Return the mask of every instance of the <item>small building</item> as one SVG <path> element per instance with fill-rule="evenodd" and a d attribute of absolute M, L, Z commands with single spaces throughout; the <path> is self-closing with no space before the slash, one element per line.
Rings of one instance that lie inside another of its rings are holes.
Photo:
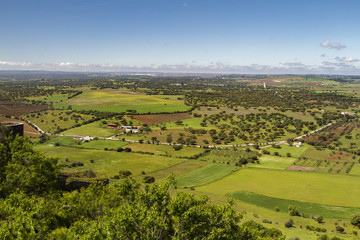
<path fill-rule="evenodd" d="M 14 138 L 16 135 L 20 136 L 24 136 L 24 123 L 18 122 L 4 122 L 3 124 L 9 129 L 13 136 Z"/>
<path fill-rule="evenodd" d="M 84 137 L 76 137 L 75 139 L 79 140 L 88 141 L 95 139 L 93 138 L 95 137 L 86 136 Z"/>
<path fill-rule="evenodd" d="M 108 127 L 113 127 L 115 128 L 119 125 L 115 124 L 108 124 Z"/>
<path fill-rule="evenodd" d="M 294 141 L 293 146 L 297 147 L 301 147 L 302 146 L 302 142 L 295 142 Z"/>

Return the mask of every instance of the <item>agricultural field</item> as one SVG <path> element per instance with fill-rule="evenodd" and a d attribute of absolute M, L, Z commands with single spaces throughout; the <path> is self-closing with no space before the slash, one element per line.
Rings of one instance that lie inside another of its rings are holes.
<path fill-rule="evenodd" d="M 30 113 L 39 111 L 47 109 L 49 107 L 46 105 L 32 105 L 26 104 L 28 105 L 10 102 L 1 102 L 0 100 L 0 115 L 11 116 L 17 117 L 21 117 L 25 115 Z"/>
<path fill-rule="evenodd" d="M 82 148 L 86 148 L 102 150 L 107 149 L 112 150 L 116 150 L 125 146 L 127 147 L 128 143 L 126 142 L 110 140 L 92 140 L 90 141 L 86 141 L 80 144 L 78 147 Z"/>
<path fill-rule="evenodd" d="M 183 161 L 182 159 L 167 157 L 163 156 L 133 153 L 124 152 L 108 151 L 93 149 L 84 149 L 76 147 L 57 146 L 57 147 L 52 144 L 45 144 L 41 145 L 37 145 L 36 149 L 44 153 L 49 156 L 54 156 L 59 158 L 59 162 L 65 165 L 64 172 L 67 173 L 76 173 L 91 169 L 99 176 L 105 176 L 109 178 L 117 175 L 120 170 L 130 170 L 134 176 L 141 176 L 143 171 L 147 173 L 170 167 Z M 83 166 L 69 167 L 73 163 L 77 163 L 79 162 L 83 163 Z M 93 159 L 93 163 L 89 161 Z"/>
<path fill-rule="evenodd" d="M 300 172 L 268 169 L 252 168 L 244 168 L 230 175 L 212 183 L 198 187 L 200 191 L 221 194 L 223 195 L 239 191 L 246 191 L 277 198 L 322 204 L 328 205 L 350 207 L 360 207 L 360 189 L 353 183 L 359 181 L 359 177 L 347 175 L 330 174 L 311 172 Z"/>
<path fill-rule="evenodd" d="M 264 168 L 277 169 L 281 169 L 285 170 L 286 169 L 291 165 L 292 165 L 296 158 L 290 157 L 281 157 L 268 155 L 264 155 L 260 157 L 258 163 L 250 163 L 246 165 L 249 167 Z"/>
<path fill-rule="evenodd" d="M 166 179 L 170 174 L 174 174 L 175 178 L 177 179 L 182 176 L 186 174 L 202 168 L 208 165 L 209 165 L 209 163 L 201 161 L 193 160 L 184 160 L 184 161 L 172 166 L 157 171 L 151 172 L 151 175 L 155 177 L 155 179 L 159 180 L 160 181 Z"/>
<path fill-rule="evenodd" d="M 223 164 L 210 164 L 204 167 L 193 171 L 177 178 L 177 183 L 176 183 L 178 187 L 192 187 L 201 185 L 215 181 L 238 170 L 238 167 L 225 165 Z"/>
<path fill-rule="evenodd" d="M 54 104 L 54 107 L 59 109 L 63 108 L 67 109 L 70 105 L 73 110 L 92 110 L 108 112 L 126 112 L 130 110 L 136 111 L 138 113 L 165 113 L 182 111 L 186 111 L 190 108 L 184 104 L 183 100 L 178 100 L 179 96 L 155 95 L 148 96 L 146 95 L 137 95 L 112 92 L 93 91 L 91 92 L 85 92 L 75 97 L 60 103 Z"/>
<path fill-rule="evenodd" d="M 173 147 L 175 146 L 165 145 L 148 144 L 142 143 L 144 144 L 136 143 L 131 143 L 126 146 L 134 151 L 137 152 L 142 152 L 151 153 L 157 155 L 169 156 L 174 157 L 192 157 L 196 155 L 201 154 L 205 151 L 201 148 L 187 147 L 182 147 L 181 149 L 177 150 Z"/>
<path fill-rule="evenodd" d="M 256 205 L 270 210 L 274 210 L 274 212 L 277 208 L 279 212 L 288 213 L 288 206 L 296 206 L 301 213 L 305 214 L 309 217 L 317 215 L 318 216 L 322 216 L 327 219 L 342 219 L 344 220 L 350 218 L 354 212 L 359 212 L 360 208 L 354 207 L 347 207 L 335 206 L 305 202 L 298 201 L 271 197 L 246 191 L 239 191 L 225 195 L 240 201 Z"/>
<path fill-rule="evenodd" d="M 95 116 L 76 113 L 71 111 L 65 110 L 47 110 L 39 112 L 35 113 L 32 113 L 25 116 L 25 119 L 33 123 L 39 127 L 44 131 L 50 133 L 57 133 L 70 128 L 77 127 L 81 126 L 82 124 L 87 123 L 95 119 Z"/>
<path fill-rule="evenodd" d="M 48 103 L 48 104 L 53 103 L 57 103 L 62 102 L 68 99 L 69 95 L 70 96 L 72 95 L 68 93 L 63 93 L 65 94 L 54 94 L 45 96 L 35 97 L 28 97 L 27 99 L 31 101 L 40 101 Z"/>
<path fill-rule="evenodd" d="M 72 128 L 61 133 L 61 134 L 66 135 L 83 136 L 102 137 L 110 137 L 120 132 L 118 132 L 111 128 L 106 128 L 107 124 L 103 124 L 102 121 L 96 121 L 91 123 L 87 124 L 74 128 Z"/>

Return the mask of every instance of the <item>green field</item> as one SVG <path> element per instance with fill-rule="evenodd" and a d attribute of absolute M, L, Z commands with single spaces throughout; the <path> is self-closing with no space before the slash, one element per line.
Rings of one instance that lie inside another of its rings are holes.
<path fill-rule="evenodd" d="M 278 208 L 282 212 L 288 213 L 288 206 L 295 206 L 299 211 L 301 215 L 303 213 L 311 217 L 312 215 L 317 216 L 322 216 L 328 219 L 348 219 L 356 212 L 360 212 L 360 208 L 348 207 L 335 206 L 319 204 L 290 200 L 278 198 L 270 197 L 263 195 L 245 191 L 240 191 L 232 193 L 226 195 L 232 197 L 243 202 L 249 203 L 272 210 Z"/>
<path fill-rule="evenodd" d="M 257 163 L 248 163 L 247 166 L 252 167 L 262 168 L 281 169 L 285 169 L 291 165 L 296 159 L 297 158 L 287 157 L 280 157 L 268 155 L 262 155 L 259 160 L 259 164 Z"/>
<path fill-rule="evenodd" d="M 92 141 L 82 143 L 82 144 L 77 147 L 86 148 L 90 148 L 94 149 L 103 150 L 106 148 L 110 149 L 114 149 L 116 150 L 117 148 L 126 146 L 128 143 L 129 142 L 125 142 L 113 140 L 90 140 Z"/>
<path fill-rule="evenodd" d="M 183 100 L 176 99 L 181 96 L 169 95 L 147 95 L 127 94 L 114 92 L 96 91 L 93 92 L 85 92 L 75 97 L 70 99 L 54 105 L 55 108 L 67 108 L 70 104 L 73 110 L 93 110 L 109 112 L 125 112 L 128 110 L 135 110 L 139 113 L 147 113 L 149 112 L 154 113 L 167 112 L 186 111 L 191 107 L 184 105 Z"/>
<path fill-rule="evenodd" d="M 136 143 L 132 143 L 125 146 L 130 148 L 134 151 L 139 151 L 153 153 L 157 155 L 165 155 L 173 157 L 191 157 L 200 153 L 204 152 L 204 149 L 202 148 L 184 147 L 180 150 L 176 151 L 174 150 L 173 146 L 165 145 L 147 144 L 143 143 L 144 144 Z"/>
<path fill-rule="evenodd" d="M 91 169 L 99 175 L 102 175 L 107 177 L 111 177 L 117 174 L 121 170 L 130 170 L 135 176 L 140 175 L 142 171 L 151 172 L 166 168 L 179 163 L 184 160 L 181 159 L 161 156 L 132 153 L 99 150 L 93 149 L 84 149 L 72 147 L 55 147 L 51 144 L 45 144 L 41 145 L 37 145 L 35 148 L 49 156 L 59 157 L 60 163 L 66 164 L 70 164 L 73 162 L 80 162 L 84 163 L 84 166 L 71 168 L 65 167 L 63 172 L 78 172 Z M 90 160 L 94 160 L 94 163 L 91 163 Z M 66 160 L 68 157 L 68 163 Z"/>
<path fill-rule="evenodd" d="M 73 128 L 63 132 L 62 134 L 67 135 L 73 135 L 77 136 L 78 135 L 83 136 L 102 137 L 110 137 L 120 132 L 114 130 L 110 128 L 105 128 L 103 124 L 101 124 L 101 121 L 97 121 L 92 123 L 80 126 L 81 127 Z"/>
<path fill-rule="evenodd" d="M 239 167 L 225 165 L 221 164 L 210 164 L 205 167 L 196 170 L 177 178 L 177 186 L 180 187 L 189 187 L 202 185 L 216 180 L 225 176 L 237 170 L 238 168 Z"/>
<path fill-rule="evenodd" d="M 175 175 L 176 179 L 183 175 L 204 167 L 208 165 L 208 163 L 202 161 L 192 160 L 186 160 L 178 164 L 170 166 L 170 167 L 159 170 L 149 173 L 153 176 L 158 180 L 163 180 L 172 173 Z"/>
<path fill-rule="evenodd" d="M 25 116 L 25 120 L 26 119 L 38 126 L 45 132 L 53 133 L 62 129 L 67 129 L 76 126 L 77 124 L 81 125 L 81 124 L 94 118 L 94 116 L 90 115 L 80 114 L 65 110 L 62 111 L 58 110 L 49 110 L 36 113 L 32 113 Z"/>
<path fill-rule="evenodd" d="M 203 186 L 199 187 L 201 191 L 220 194 L 224 195 L 230 193 L 238 191 L 246 191 L 277 198 L 322 204 L 338 206 L 360 207 L 360 188 L 354 183 L 359 182 L 360 178 L 356 176 L 327 174 L 311 172 L 301 172 L 265 169 L 253 168 L 247 168 L 236 172 L 219 180 Z"/>
<path fill-rule="evenodd" d="M 82 142 L 81 140 L 77 140 L 73 138 L 75 137 L 67 136 L 64 136 L 60 137 L 54 137 L 56 138 L 52 139 L 52 143 L 59 143 L 60 145 L 67 146 L 72 145 L 76 146 Z"/>
<path fill-rule="evenodd" d="M 34 100 L 43 101 L 49 103 L 58 103 L 67 100 L 69 96 L 69 94 L 55 94 L 51 95 L 38 97 L 32 97 L 26 98 L 30 100 Z"/>
<path fill-rule="evenodd" d="M 351 175 L 355 175 L 360 176 L 360 164 L 358 163 L 359 164 L 355 164 L 351 170 L 350 173 Z"/>
<path fill-rule="evenodd" d="M 309 145 L 304 143 L 302 147 L 296 147 L 282 144 L 282 145 L 279 146 L 282 148 L 274 148 L 272 147 L 268 148 L 264 148 L 264 150 L 268 150 L 270 153 L 270 154 L 274 155 L 274 152 L 278 152 L 281 156 L 286 156 L 287 153 L 290 153 L 292 157 L 300 157 L 303 153 L 304 151 L 308 149 Z"/>

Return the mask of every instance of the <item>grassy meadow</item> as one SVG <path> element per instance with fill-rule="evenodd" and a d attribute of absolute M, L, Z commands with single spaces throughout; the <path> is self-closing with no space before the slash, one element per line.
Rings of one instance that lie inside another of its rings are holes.
<path fill-rule="evenodd" d="M 169 95 L 153 95 L 131 94 L 127 94 L 115 92 L 103 91 L 92 91 L 90 92 L 85 92 L 73 98 L 54 105 L 55 108 L 67 108 L 70 104 L 73 110 L 94 110 L 108 112 L 125 112 L 128 110 L 136 110 L 137 113 L 156 113 L 167 112 L 186 111 L 191 107 L 184 105 L 183 100 L 177 100 L 181 96 Z"/>
<path fill-rule="evenodd" d="M 109 137 L 114 135 L 118 133 L 118 131 L 114 131 L 112 128 L 108 128 L 104 127 L 107 125 L 102 124 L 100 120 L 95 122 L 91 123 L 75 128 L 70 129 L 63 132 L 62 133 L 62 134 L 67 135 L 73 135 L 99 137 Z"/>
<path fill-rule="evenodd" d="M 63 168 L 65 173 L 74 173 L 86 170 L 91 169 L 98 175 L 109 177 L 109 178 L 117 175 L 120 170 L 128 170 L 132 172 L 134 176 L 141 175 L 142 170 L 147 173 L 170 167 L 183 161 L 182 159 L 167 157 L 163 156 L 132 153 L 100 150 L 94 149 L 85 149 L 74 147 L 68 147 L 60 146 L 56 147 L 52 144 L 36 145 L 36 149 L 44 153 L 49 156 L 53 156 L 58 157 L 60 163 L 68 165 L 74 162 L 81 162 L 85 165 L 71 168 L 67 167 Z M 93 163 L 89 162 L 94 159 Z"/>
<path fill-rule="evenodd" d="M 356 176 L 344 175 L 338 175 L 310 172 L 286 171 L 280 170 L 253 168 L 245 168 L 219 180 L 206 185 L 200 186 L 199 191 L 221 194 L 223 195 L 239 191 L 247 191 L 271 197 L 329 205 L 339 206 L 356 207 L 360 207 L 360 190 L 354 183 L 358 182 L 360 178 Z"/>
<path fill-rule="evenodd" d="M 238 167 L 225 165 L 221 164 L 210 164 L 204 167 L 193 171 L 189 173 L 179 177 L 176 184 L 179 187 L 192 187 L 202 185 L 211 182 L 215 181 L 223 177 L 232 173 L 238 169 Z"/>
<path fill-rule="evenodd" d="M 148 144 L 142 143 L 144 144 L 136 143 L 131 143 L 126 146 L 132 149 L 132 151 L 140 151 L 145 152 L 152 153 L 156 155 L 165 155 L 173 157 L 191 157 L 195 155 L 200 154 L 204 152 L 204 149 L 200 148 L 188 147 L 183 147 L 183 148 L 179 150 L 175 150 L 173 146 L 165 145 Z"/>
<path fill-rule="evenodd" d="M 54 133 L 62 129 L 66 129 L 74 127 L 78 125 L 79 126 L 85 122 L 95 118 L 94 116 L 84 114 L 76 113 L 66 110 L 48 110 L 44 111 L 35 113 L 31 113 L 25 116 L 25 119 L 33 123 L 39 127 L 44 131 L 50 133 Z"/>

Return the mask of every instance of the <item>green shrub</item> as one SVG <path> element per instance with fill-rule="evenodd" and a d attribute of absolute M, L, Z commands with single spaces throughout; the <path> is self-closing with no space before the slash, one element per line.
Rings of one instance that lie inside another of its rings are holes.
<path fill-rule="evenodd" d="M 294 226 L 294 221 L 291 219 L 288 220 L 288 221 L 284 223 L 284 225 L 286 228 L 290 228 Z"/>

